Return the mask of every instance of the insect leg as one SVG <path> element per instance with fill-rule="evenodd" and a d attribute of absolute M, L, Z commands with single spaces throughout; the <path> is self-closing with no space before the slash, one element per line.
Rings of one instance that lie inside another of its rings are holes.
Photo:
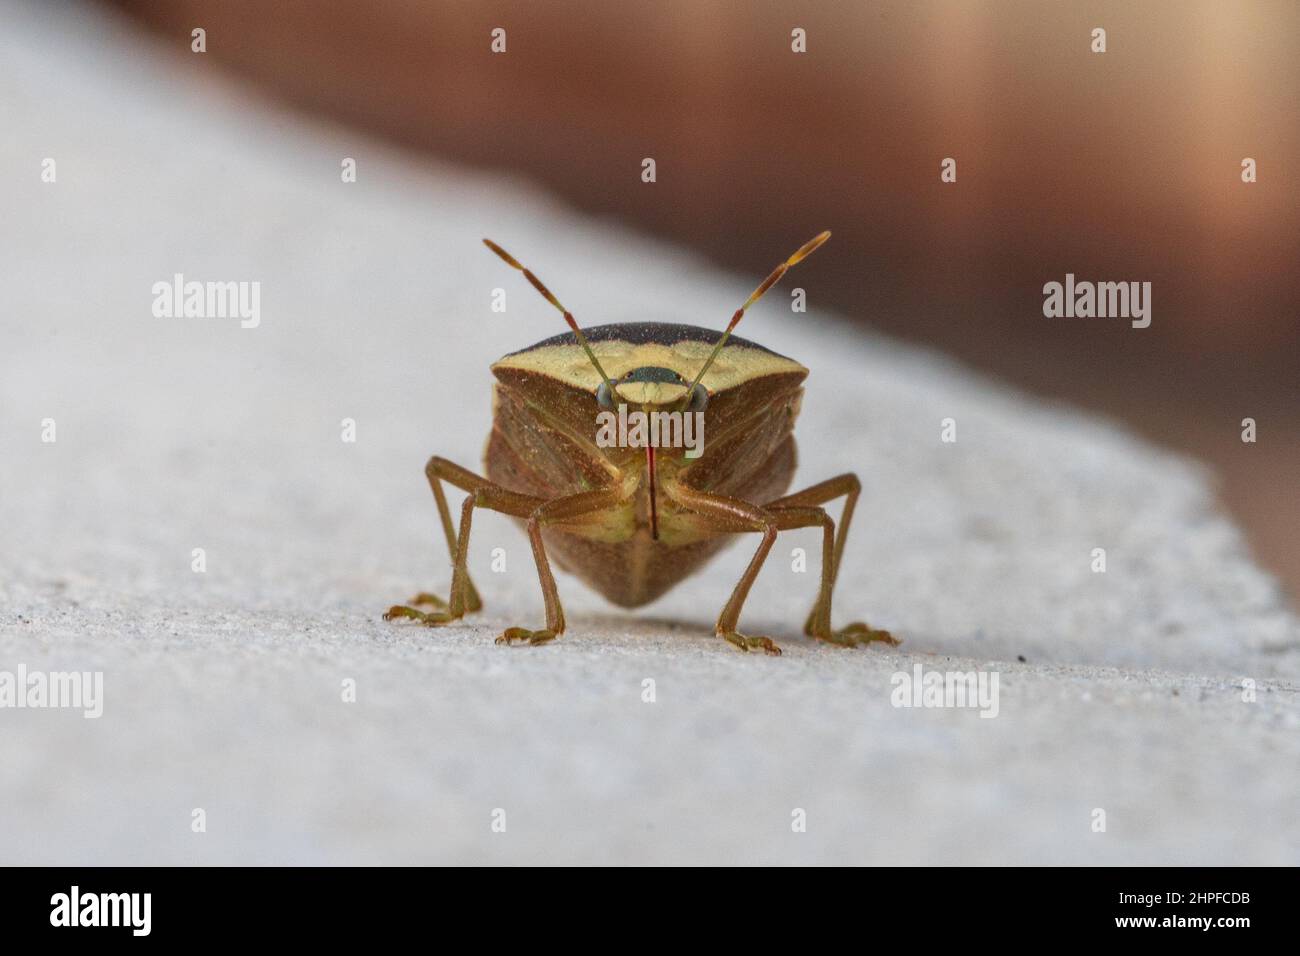
<path fill-rule="evenodd" d="M 472 492 L 477 488 L 487 484 L 486 480 L 443 458 L 433 455 L 425 467 L 426 476 L 432 489 L 447 542 L 450 557 L 455 568 L 457 549 L 457 536 L 454 532 L 446 498 L 440 481 L 444 478 L 464 490 Z M 482 602 L 471 580 L 466 576 L 465 610 L 469 612 L 481 610 Z M 441 604 L 436 597 L 429 601 L 432 595 L 422 593 L 410 602 L 416 604 L 426 603 Z"/>
<path fill-rule="evenodd" d="M 459 619 L 467 612 L 481 609 L 481 601 L 468 575 L 467 565 L 468 543 L 473 508 L 477 505 L 518 517 L 526 517 L 541 503 L 541 499 L 507 490 L 445 459 L 435 456 L 429 460 L 425 470 L 437 504 L 453 565 L 453 575 L 449 602 L 445 602 L 433 595 L 422 592 L 408 603 L 415 605 L 431 605 L 438 609 L 429 613 L 406 605 L 395 605 L 384 615 L 384 619 L 410 618 L 431 626 Z M 450 514 L 440 480 L 445 480 L 469 493 L 462 507 L 459 533 L 454 533 Z"/>
<path fill-rule="evenodd" d="M 622 485 L 615 485 L 608 488 L 557 498 L 539 505 L 528 515 L 527 530 L 532 548 L 545 605 L 546 623 L 544 629 L 535 631 L 520 627 L 507 628 L 497 639 L 497 643 L 509 644 L 515 641 L 523 641 L 533 645 L 545 643 L 553 639 L 565 630 L 565 620 L 556 585 L 542 537 L 542 526 L 560 523 L 603 510 L 619 503 L 623 497 Z"/>
<path fill-rule="evenodd" d="M 838 631 L 831 627 L 832 594 L 839 570 L 847 533 L 861 489 L 860 481 L 854 473 L 847 473 L 819 483 L 800 492 L 769 502 L 765 507 L 776 513 L 822 505 L 839 497 L 846 498 L 839 527 L 832 546 L 830 542 L 831 529 L 835 527 L 828 517 L 829 527 L 824 538 L 821 585 L 818 598 L 805 623 L 805 633 L 830 642 L 849 646 L 876 641 L 894 644 L 900 643 L 886 631 L 871 628 L 864 623 L 856 622 Z M 817 506 L 816 511 L 825 511 Z"/>
<path fill-rule="evenodd" d="M 834 545 L 836 537 L 834 521 L 823 508 L 815 506 L 780 504 L 767 506 L 777 520 L 780 530 L 789 530 L 820 525 L 823 531 L 822 564 L 818 599 L 805 627 L 805 633 L 812 635 L 814 631 L 814 624 L 821 624 L 819 615 L 823 614 L 828 621 L 834 580 Z"/>
<path fill-rule="evenodd" d="M 741 609 L 776 538 L 778 527 L 775 517 L 760 506 L 740 499 L 699 491 L 676 482 L 665 482 L 663 488 L 666 495 L 682 506 L 709 520 L 717 532 L 762 532 L 763 539 L 719 616 L 716 626 L 716 633 L 741 650 L 760 649 L 769 654 L 780 655 L 780 648 L 768 637 L 751 637 L 737 632 L 737 625 Z"/>

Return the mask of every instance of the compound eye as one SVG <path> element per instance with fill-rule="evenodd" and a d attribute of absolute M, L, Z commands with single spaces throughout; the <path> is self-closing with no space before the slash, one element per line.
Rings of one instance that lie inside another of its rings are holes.
<path fill-rule="evenodd" d="M 595 396 L 600 407 L 609 410 L 615 409 L 615 402 L 608 386 L 604 381 L 599 386 Z"/>
<path fill-rule="evenodd" d="M 709 397 L 707 390 L 703 385 L 697 384 L 693 390 L 685 410 L 691 412 L 696 412 L 703 411 L 707 405 Z"/>

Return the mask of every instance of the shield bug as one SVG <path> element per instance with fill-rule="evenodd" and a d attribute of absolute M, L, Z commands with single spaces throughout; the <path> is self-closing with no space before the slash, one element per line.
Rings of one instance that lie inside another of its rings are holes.
<path fill-rule="evenodd" d="M 889 633 L 858 622 L 836 630 L 831 623 L 832 593 L 861 484 L 850 472 L 787 495 L 796 462 L 793 431 L 808 370 L 793 360 L 731 334 L 747 310 L 790 269 L 831 236 L 824 231 L 778 265 L 734 314 L 723 332 L 679 324 L 635 323 L 583 328 L 536 276 L 490 239 L 483 242 L 563 314 L 570 331 L 507 355 L 494 364 L 494 412 L 483 477 L 436 455 L 425 466 L 454 568 L 448 601 L 424 592 L 386 612 L 385 619 L 408 618 L 432 627 L 454 621 L 483 606 L 466 568 L 474 509 L 485 508 L 512 516 L 524 527 L 530 542 L 545 606 L 544 628 L 507 627 L 496 642 L 542 644 L 564 632 L 565 620 L 551 567 L 552 560 L 619 605 L 632 608 L 652 601 L 698 568 L 735 533 L 758 533 L 762 540 L 716 621 L 716 633 L 741 650 L 781 653 L 770 637 L 746 636 L 738 630 L 740 611 L 780 531 L 808 527 L 823 529 L 820 587 L 804 633 L 833 644 L 898 643 Z M 467 492 L 455 527 L 443 483 Z M 839 528 L 822 505 L 844 498 Z"/>

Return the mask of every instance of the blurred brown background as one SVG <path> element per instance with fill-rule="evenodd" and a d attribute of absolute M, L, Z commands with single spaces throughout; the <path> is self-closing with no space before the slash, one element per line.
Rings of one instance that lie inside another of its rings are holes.
<path fill-rule="evenodd" d="M 1151 439 L 1209 462 L 1261 560 L 1300 594 L 1300 423 L 1297 147 L 1300 143 L 1300 5 L 1292 1 L 1219 3 L 869 2 L 698 0 L 660 3 L 277 0 L 114 0 L 185 58 L 194 26 L 207 30 L 207 58 L 277 99 L 427 153 L 528 175 L 576 205 L 688 245 L 756 280 L 805 238 L 826 227 L 835 231 L 835 250 L 800 267 L 813 301 L 907 339 L 926 342 L 1033 391 L 1112 414 Z M 1139 331 L 1121 319 L 1047 319 L 1041 286 L 1069 272 L 1081 280 L 1152 282 L 1153 324 Z M 1240 421 L 1258 420 L 1258 444 L 1242 444 Z M 490 30 L 507 29 L 507 53 L 490 52 Z M 957 183 L 940 183 L 940 161 L 957 159 Z M 1242 158 L 1258 161 L 1258 183 L 1241 182 Z M 1107 53 L 1090 52 L 1092 28 L 1107 30 Z M 657 162 L 658 182 L 639 181 L 644 156 Z M 806 29 L 808 53 L 791 52 L 793 28 Z"/>

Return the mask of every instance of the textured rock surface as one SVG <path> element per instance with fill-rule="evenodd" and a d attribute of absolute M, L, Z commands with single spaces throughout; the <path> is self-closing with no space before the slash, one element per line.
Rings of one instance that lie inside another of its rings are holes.
<path fill-rule="evenodd" d="M 745 613 L 748 630 L 777 638 L 784 658 L 742 657 L 708 632 L 753 543 L 739 545 L 640 615 L 623 614 L 561 575 L 571 631 L 548 649 L 500 649 L 491 639 L 504 625 L 541 626 L 541 604 L 524 536 L 497 515 L 476 517 L 472 561 L 488 610 L 466 626 L 434 631 L 381 623 L 383 607 L 421 587 L 446 591 L 449 572 L 421 465 L 433 451 L 477 469 L 489 417 L 489 362 L 558 330 L 556 316 L 477 243 L 490 234 L 534 267 L 586 323 L 653 318 L 721 325 L 770 262 L 736 277 L 607 224 L 578 218 L 518 183 L 412 162 L 369 143 L 263 111 L 218 80 L 189 77 L 110 23 L 16 6 L 0 42 L 0 84 L 10 111 L 0 154 L 6 184 L 0 363 L 0 668 L 103 670 L 104 714 L 0 708 L 0 859 L 10 862 L 826 861 L 831 862 L 1300 862 L 1295 800 L 1300 739 L 1298 628 L 1270 578 L 1255 567 L 1200 469 L 1068 409 L 1045 407 L 922 351 L 850 332 L 816 312 L 792 317 L 777 295 L 747 318 L 745 333 L 812 368 L 801 424 L 800 485 L 855 469 L 865 485 L 837 594 L 837 618 L 864 617 L 906 639 L 898 650 L 837 651 L 798 636 L 817 583 L 817 535 L 783 535 Z M 242 330 L 237 319 L 154 318 L 151 285 L 180 271 L 188 278 L 261 282 L 261 326 Z M 999 714 L 891 707 L 890 676 L 914 667 L 999 672 Z M 342 156 L 358 159 L 358 183 L 338 181 Z M 809 550 L 809 573 L 791 572 L 792 547 Z M 57 184 L 39 182 L 43 157 L 57 159 Z M 958 442 L 938 441 L 944 417 L 957 420 Z M 495 287 L 507 289 L 507 314 L 487 308 Z M 1089 570 L 1095 547 L 1107 549 L 1108 573 Z M 340 441 L 341 419 L 357 420 L 357 442 Z M 791 832 L 792 809 L 808 811 L 807 833 Z M 805 236 L 775 235 L 774 259 Z M 206 549 L 207 573 L 191 572 L 192 548 Z M 507 810 L 507 833 L 490 831 L 493 808 Z M 190 832 L 194 807 L 207 811 L 207 833 Z M 1107 811 L 1107 833 L 1091 832 L 1093 808 Z M 57 421 L 57 443 L 40 441 L 44 418 Z M 492 549 L 505 549 L 506 573 L 490 571 Z M 1257 701 L 1242 702 L 1241 679 L 1257 681 Z M 341 702 L 343 680 L 357 681 L 357 703 Z M 642 702 L 644 679 L 655 680 L 656 702 Z"/>

